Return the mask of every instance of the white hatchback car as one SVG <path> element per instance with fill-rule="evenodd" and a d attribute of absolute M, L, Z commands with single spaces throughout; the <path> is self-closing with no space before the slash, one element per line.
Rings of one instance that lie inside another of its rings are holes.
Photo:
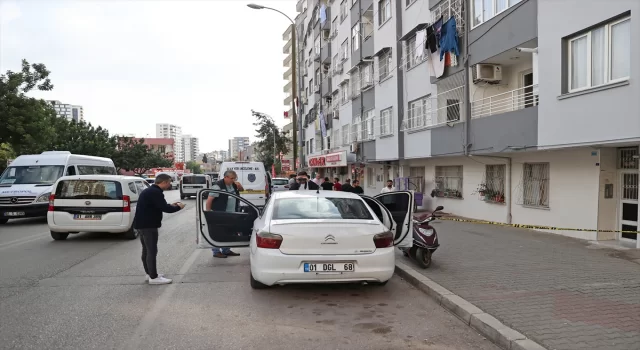
<path fill-rule="evenodd" d="M 145 179 L 137 177 L 110 175 L 83 175 L 79 176 L 64 176 L 57 181 L 50 196 L 47 221 L 53 240 L 65 240 L 70 233 L 87 232 L 97 232 L 122 233 L 126 239 L 134 239 L 138 236 L 137 231 L 133 229 L 136 204 L 140 193 L 150 186 Z"/>
<path fill-rule="evenodd" d="M 305 283 L 364 282 L 384 285 L 393 275 L 395 268 L 395 256 L 394 247 L 410 247 L 412 243 L 412 222 L 414 195 L 408 191 L 389 192 L 370 197 L 339 191 L 282 191 L 273 194 L 262 211 L 244 199 L 222 191 L 208 190 L 221 195 L 231 196 L 244 203 L 241 207 L 242 212 L 204 211 L 199 200 L 196 213 L 198 223 L 197 242 L 199 248 L 250 246 L 251 288 L 263 288 L 274 285 Z"/>
<path fill-rule="evenodd" d="M 289 190 L 289 180 L 286 178 L 273 178 L 272 181 L 272 191 L 274 192 L 285 191 Z"/>

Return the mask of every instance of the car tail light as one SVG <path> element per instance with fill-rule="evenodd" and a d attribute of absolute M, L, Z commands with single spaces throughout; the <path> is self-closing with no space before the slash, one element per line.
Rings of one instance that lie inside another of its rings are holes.
<path fill-rule="evenodd" d="M 49 202 L 48 211 L 52 212 L 53 210 L 54 212 L 54 205 L 55 195 L 53 194 L 52 193 L 49 197 Z"/>
<path fill-rule="evenodd" d="M 281 245 L 283 239 L 280 235 L 263 232 L 259 232 L 256 236 L 257 247 L 261 248 L 270 249 L 279 249 Z"/>
<path fill-rule="evenodd" d="M 385 248 L 393 246 L 394 241 L 394 237 L 392 233 L 390 232 L 383 232 L 385 233 L 376 234 L 373 239 L 376 248 Z"/>
<path fill-rule="evenodd" d="M 130 196 L 126 195 L 124 195 L 123 198 L 123 212 L 131 212 L 130 200 Z"/>

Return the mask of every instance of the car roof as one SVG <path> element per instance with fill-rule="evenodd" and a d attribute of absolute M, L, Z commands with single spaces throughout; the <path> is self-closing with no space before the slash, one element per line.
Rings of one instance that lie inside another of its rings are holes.
<path fill-rule="evenodd" d="M 343 198 L 362 199 L 359 195 L 350 192 L 318 190 L 297 190 L 293 191 L 286 191 L 276 192 L 271 195 L 274 199 L 287 198 L 302 198 L 306 197 L 337 198 Z"/>
<path fill-rule="evenodd" d="M 141 180 L 147 180 L 141 177 L 117 175 L 73 175 L 69 176 L 64 176 L 59 179 L 59 181 L 66 180 L 101 180 L 122 181 L 134 181 L 138 180 L 143 181 Z"/>
<path fill-rule="evenodd" d="M 276 177 L 274 178 L 272 179 L 275 180 L 277 179 L 278 180 L 290 180 L 287 178 L 280 177 Z"/>

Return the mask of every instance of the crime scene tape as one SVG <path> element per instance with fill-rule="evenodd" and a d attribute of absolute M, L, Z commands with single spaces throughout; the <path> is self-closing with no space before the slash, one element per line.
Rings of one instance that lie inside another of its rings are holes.
<path fill-rule="evenodd" d="M 535 225 L 521 224 L 510 224 L 499 222 L 480 220 L 467 219 L 463 219 L 447 217 L 438 217 L 438 220 L 442 220 L 449 221 L 482 224 L 502 226 L 530 229 L 547 230 L 575 231 L 588 232 L 618 233 L 623 233 L 634 234 L 638 235 L 640 231 L 611 230 L 584 229 L 574 228 L 569 228 L 546 226 Z"/>
<path fill-rule="evenodd" d="M 265 190 L 244 190 L 239 192 L 241 194 L 264 194 L 265 192 Z"/>

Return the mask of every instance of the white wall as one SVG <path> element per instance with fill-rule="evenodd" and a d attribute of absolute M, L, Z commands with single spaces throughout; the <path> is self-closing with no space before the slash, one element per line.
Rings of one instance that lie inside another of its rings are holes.
<path fill-rule="evenodd" d="M 521 72 L 532 69 L 532 65 L 531 54 L 527 56 L 523 55 L 524 57 L 516 64 L 505 66 L 503 66 L 502 75 L 502 80 L 500 85 L 492 85 L 480 83 L 475 85 L 472 80 L 472 75 L 469 76 L 470 82 L 470 101 L 478 101 L 486 98 L 495 96 L 503 93 L 522 88 Z M 501 98 L 510 98 L 506 96 L 501 96 Z M 491 63 L 491 60 L 487 60 L 487 63 Z M 502 108 L 508 108 L 505 104 Z M 490 103 L 487 100 L 486 103 Z"/>

